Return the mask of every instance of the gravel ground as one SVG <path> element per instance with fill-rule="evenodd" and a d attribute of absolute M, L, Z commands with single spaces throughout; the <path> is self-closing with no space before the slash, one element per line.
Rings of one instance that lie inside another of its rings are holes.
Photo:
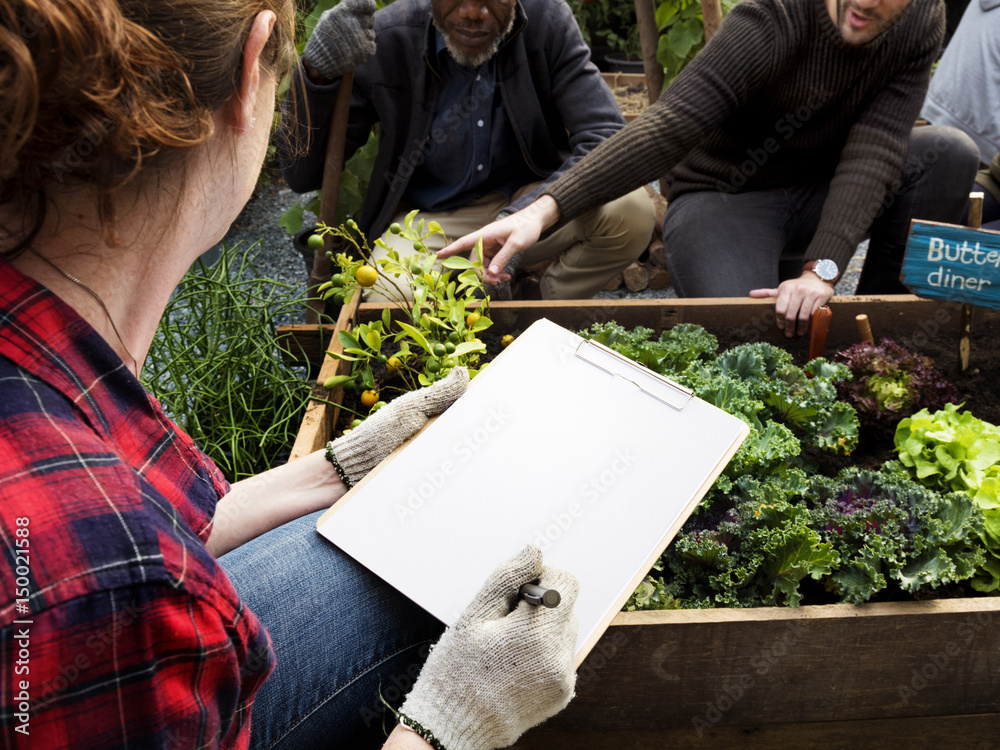
<path fill-rule="evenodd" d="M 282 185 L 273 184 L 262 186 L 237 218 L 223 242 L 231 247 L 238 242 L 243 242 L 245 247 L 260 243 L 260 254 L 255 263 L 259 275 L 276 279 L 304 290 L 308 279 L 308 267 L 302 255 L 297 251 L 292 237 L 277 223 L 286 210 L 296 203 L 306 201 L 310 196 L 297 194 Z M 837 295 L 849 295 L 854 293 L 867 248 L 867 241 L 860 245 L 836 289 Z M 661 290 L 650 290 L 634 293 L 623 286 L 614 292 L 598 292 L 596 299 L 624 299 L 677 298 L 676 292 L 671 286 Z M 221 248 L 217 247 L 205 254 L 206 260 L 214 260 Z M 315 222 L 315 217 L 308 213 L 306 223 Z M 288 322 L 304 322 L 304 311 L 300 319 Z"/>
<path fill-rule="evenodd" d="M 222 244 L 231 248 L 240 242 L 245 249 L 260 242 L 260 252 L 253 265 L 259 276 L 274 279 L 292 285 L 294 289 L 305 292 L 309 269 L 304 258 L 296 249 L 293 238 L 286 230 L 278 225 L 278 221 L 289 208 L 304 198 L 282 185 L 266 185 L 260 187 L 234 222 L 222 243 L 206 252 L 203 258 L 206 262 L 213 262 L 218 258 Z M 305 323 L 304 309 L 298 319 L 285 321 L 291 323 Z M 310 214 L 306 219 L 310 222 L 315 221 L 315 217 Z"/>

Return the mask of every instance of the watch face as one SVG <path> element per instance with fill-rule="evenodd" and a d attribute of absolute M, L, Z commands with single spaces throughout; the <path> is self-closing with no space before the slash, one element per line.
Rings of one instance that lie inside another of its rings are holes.
<path fill-rule="evenodd" d="M 823 259 L 816 262 L 812 270 L 822 279 L 826 281 L 831 281 L 835 279 L 839 272 L 838 266 L 831 260 L 827 259 Z"/>

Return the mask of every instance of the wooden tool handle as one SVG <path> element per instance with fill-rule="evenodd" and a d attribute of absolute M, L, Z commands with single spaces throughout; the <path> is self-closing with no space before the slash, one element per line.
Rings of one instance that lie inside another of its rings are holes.
<path fill-rule="evenodd" d="M 325 157 L 319 216 L 320 221 L 330 225 L 335 225 L 339 195 L 340 179 L 343 169 L 350 101 L 353 84 L 353 70 L 342 76 L 331 117 L 330 130 Z M 310 297 L 306 311 L 306 323 L 318 324 L 319 315 L 325 306 L 325 302 L 316 291 L 319 285 L 329 280 L 331 273 L 331 263 L 325 253 L 333 249 L 331 236 L 325 236 L 324 249 L 314 252 L 313 264 L 308 283 Z"/>
<path fill-rule="evenodd" d="M 822 356 L 825 345 L 826 336 L 829 328 L 832 315 L 830 308 L 824 305 L 818 308 L 813 314 L 810 336 L 809 355 L 809 360 Z"/>

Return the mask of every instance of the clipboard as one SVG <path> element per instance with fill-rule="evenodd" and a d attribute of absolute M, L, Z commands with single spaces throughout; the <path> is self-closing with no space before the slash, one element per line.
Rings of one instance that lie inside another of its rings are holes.
<path fill-rule="evenodd" d="M 576 666 L 581 663 L 748 435 L 748 424 L 694 396 L 690 391 L 595 342 L 588 341 L 544 318 L 533 324 L 474 378 L 466 393 L 403 448 L 387 458 L 317 521 L 318 532 L 447 625 L 456 620 L 496 566 L 531 542 L 542 548 L 544 564 L 571 570 L 580 582 Z"/>

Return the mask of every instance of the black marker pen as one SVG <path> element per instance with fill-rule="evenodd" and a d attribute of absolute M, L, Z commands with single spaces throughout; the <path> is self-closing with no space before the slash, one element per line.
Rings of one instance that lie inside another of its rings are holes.
<path fill-rule="evenodd" d="M 537 605 L 542 605 L 552 608 L 557 607 L 561 600 L 561 596 L 557 590 L 540 586 L 532 583 L 523 584 L 519 589 L 519 597 L 530 604 Z"/>

